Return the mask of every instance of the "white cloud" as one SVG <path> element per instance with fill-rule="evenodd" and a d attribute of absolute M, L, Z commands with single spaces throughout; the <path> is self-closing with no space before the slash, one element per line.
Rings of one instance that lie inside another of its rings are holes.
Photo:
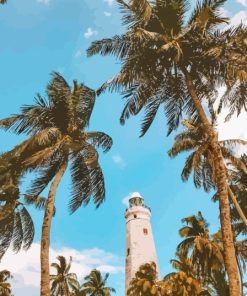
<path fill-rule="evenodd" d="M 236 2 L 237 2 L 244 6 L 247 6 L 247 0 L 236 0 Z"/>
<path fill-rule="evenodd" d="M 77 58 L 81 56 L 82 56 L 82 52 L 83 51 L 80 50 L 76 51 L 75 56 Z"/>
<path fill-rule="evenodd" d="M 129 205 L 129 200 L 131 197 L 133 193 L 134 192 L 130 192 L 129 194 L 122 199 L 122 204 L 123 204 L 128 207 Z"/>
<path fill-rule="evenodd" d="M 247 141 L 247 128 L 246 130 L 247 122 L 247 113 L 243 110 L 239 116 L 234 115 L 230 120 L 230 121 L 225 122 L 226 117 L 229 112 L 229 108 L 224 108 L 218 117 L 218 124 L 217 128 L 219 135 L 219 139 L 221 140 L 234 139 L 241 139 Z M 247 153 L 247 147 L 241 145 L 241 146 L 237 147 L 236 151 L 238 154 Z M 224 94 L 225 88 L 223 87 L 219 89 L 219 98 Z"/>
<path fill-rule="evenodd" d="M 112 6 L 115 0 L 104 0 L 104 2 L 106 2 L 108 6 Z"/>
<path fill-rule="evenodd" d="M 89 38 L 93 36 L 98 34 L 99 33 L 95 30 L 94 30 L 90 27 L 88 27 L 86 33 L 85 31 L 84 36 L 85 38 Z"/>
<path fill-rule="evenodd" d="M 243 24 L 247 25 L 247 10 L 244 10 L 240 11 L 233 16 L 230 20 L 230 25 L 234 25 L 234 26 L 238 25 L 242 22 Z"/>
<path fill-rule="evenodd" d="M 115 155 L 113 155 L 112 158 L 113 162 L 118 166 L 123 169 L 126 165 L 125 161 L 124 160 L 121 155 L 117 154 Z"/>
<path fill-rule="evenodd" d="M 42 3 L 46 5 L 48 5 L 50 2 L 50 0 L 37 0 L 38 3 Z"/>
<path fill-rule="evenodd" d="M 22 295 L 37 296 L 39 295 L 40 275 L 40 264 L 39 260 L 40 252 L 40 243 L 33 243 L 31 247 L 28 251 L 22 251 L 16 254 L 9 252 L 6 253 L 1 262 L 1 269 L 6 269 L 10 270 L 14 277 L 12 281 L 13 291 L 15 295 Z M 54 262 L 59 254 L 68 258 L 72 256 L 72 260 L 71 272 L 75 272 L 81 281 L 94 267 L 98 269 L 102 272 L 110 272 L 111 274 L 124 272 L 124 268 L 119 263 L 119 258 L 113 254 L 107 252 L 101 249 L 96 248 L 90 249 L 80 250 L 64 247 L 60 248 L 50 248 L 50 262 Z M 51 273 L 54 271 L 51 268 Z"/>
<path fill-rule="evenodd" d="M 112 14 L 110 12 L 104 11 L 104 15 L 108 17 L 110 17 Z"/>
<path fill-rule="evenodd" d="M 229 17 L 229 11 L 227 10 L 223 7 L 222 8 L 221 6 L 220 11 L 221 16 L 225 17 Z"/>

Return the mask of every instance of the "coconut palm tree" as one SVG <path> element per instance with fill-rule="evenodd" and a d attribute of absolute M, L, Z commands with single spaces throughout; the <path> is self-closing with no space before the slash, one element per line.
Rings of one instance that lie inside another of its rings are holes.
<path fill-rule="evenodd" d="M 7 2 L 7 0 L 0 0 L 0 4 L 6 4 Z"/>
<path fill-rule="evenodd" d="M 36 209 L 43 210 L 46 205 L 46 198 L 38 196 L 22 195 L 19 190 L 19 182 L 18 178 L 14 178 L 15 174 L 12 170 L 6 171 L 5 170 L 11 163 L 6 163 L 6 159 L 11 160 L 7 152 L 0 157 L 0 170 L 1 174 L 0 179 L 0 259 L 11 245 L 13 251 L 18 252 L 22 247 L 25 251 L 31 246 L 34 235 L 34 224 L 27 208 L 28 205 L 34 205 Z"/>
<path fill-rule="evenodd" d="M 5 296 L 12 296 L 11 291 L 11 284 L 7 281 L 12 278 L 11 273 L 7 270 L 3 270 L 1 271 L 0 272 L 0 295 Z"/>
<path fill-rule="evenodd" d="M 224 270 L 223 249 L 221 244 L 214 240 L 214 237 L 209 235 L 208 225 L 200 211 L 196 217 L 195 215 L 182 219 L 182 223 L 187 223 L 179 231 L 180 236 L 185 239 L 178 245 L 177 250 L 178 253 L 186 257 L 191 253 L 191 257 L 192 263 L 196 272 L 198 276 L 205 277 L 209 276 L 215 271 L 219 271 Z"/>
<path fill-rule="evenodd" d="M 157 278 L 157 273 L 156 264 L 153 262 L 149 263 L 147 263 L 140 266 L 138 271 L 136 272 L 135 276 L 130 282 L 129 287 L 127 291 L 127 295 L 132 296 L 147 296 L 152 295 L 157 296 L 161 295 L 160 293 L 160 289 Z"/>
<path fill-rule="evenodd" d="M 199 117 L 205 133 L 209 134 L 209 141 L 215 163 L 216 186 L 219 193 L 219 202 L 221 226 L 223 238 L 225 263 L 229 279 L 231 296 L 240 296 L 240 286 L 231 225 L 230 207 L 228 197 L 228 178 L 217 134 L 207 116 L 208 110 L 212 110 L 212 104 L 216 97 L 216 88 L 224 82 L 227 87 L 227 91 L 221 103 L 230 104 L 230 114 L 239 113 L 245 107 L 247 72 L 246 43 L 247 29 L 242 25 L 219 31 L 217 26 L 225 23 L 229 20 L 221 15 L 221 9 L 226 0 L 203 0 L 197 4 L 189 18 L 186 14 L 189 7 L 189 2 L 185 0 L 173 0 L 169 1 L 161 0 L 152 1 L 144 0 L 133 0 L 129 1 L 117 0 L 123 15 L 123 23 L 128 28 L 124 34 L 93 42 L 88 51 L 89 56 L 96 54 L 107 55 L 113 55 L 119 59 L 122 65 L 119 73 L 100 88 L 99 93 L 108 87 L 112 90 L 122 90 L 127 101 L 121 116 L 122 123 L 132 115 L 136 115 L 145 107 L 146 113 L 142 126 L 141 135 L 144 135 L 152 123 L 160 106 L 164 104 L 168 127 L 168 133 L 178 127 L 181 117 L 185 112 L 191 118 Z M 205 108 L 202 102 L 208 103 L 209 109 Z"/>
<path fill-rule="evenodd" d="M 112 139 L 106 134 L 99 132 L 88 132 L 86 129 L 89 123 L 95 100 L 95 91 L 87 87 L 83 84 L 79 84 L 75 81 L 72 89 L 62 76 L 55 72 L 51 81 L 47 87 L 47 92 L 48 100 L 38 95 L 34 105 L 28 106 L 23 106 L 19 115 L 15 115 L 0 121 L 0 126 L 8 130 L 10 129 L 18 134 L 25 133 L 30 137 L 11 151 L 16 167 L 20 167 L 22 174 L 29 171 L 35 172 L 38 176 L 33 182 L 26 194 L 36 197 L 51 183 L 45 210 L 42 228 L 41 249 L 41 295 L 46 296 L 50 294 L 49 279 L 49 251 L 51 222 L 54 211 L 54 207 L 57 188 L 65 172 L 70 165 L 71 176 L 72 180 L 72 197 L 69 202 L 69 207 L 71 214 L 75 211 L 82 205 L 86 206 L 92 198 L 97 208 L 104 201 L 105 193 L 104 178 L 98 162 L 98 156 L 97 147 L 103 147 L 103 151 L 108 151 L 112 144 Z"/>
<path fill-rule="evenodd" d="M 209 140 L 208 135 L 204 133 L 201 125 L 192 121 L 184 120 L 183 123 L 185 130 L 178 134 L 175 138 L 175 142 L 172 148 L 168 151 L 169 157 L 174 157 L 183 152 L 192 151 L 186 160 L 181 176 L 183 181 L 187 181 L 193 170 L 194 176 L 194 183 L 196 188 L 203 187 L 206 192 L 209 192 L 211 188 L 216 188 L 216 172 L 215 164 L 211 147 L 209 144 Z M 219 141 L 223 157 L 228 166 L 230 165 L 242 173 L 247 173 L 247 168 L 244 162 L 239 158 L 235 156 L 232 148 L 238 145 L 246 145 L 247 142 L 239 139 L 233 139 L 229 140 Z M 228 190 L 229 196 L 233 203 L 238 215 L 242 220 L 247 228 L 247 220 L 246 216 L 238 202 L 238 201 L 230 186 L 228 186 Z"/>
<path fill-rule="evenodd" d="M 160 285 L 163 293 L 162 295 L 169 296 L 200 296 L 210 296 L 209 292 L 205 289 L 204 289 L 203 285 L 202 278 L 196 276 L 195 268 L 191 259 L 186 257 L 184 254 L 177 252 L 177 258 L 170 261 L 173 267 L 176 271 L 166 275 Z"/>
<path fill-rule="evenodd" d="M 85 280 L 86 281 L 82 284 L 81 289 L 78 295 L 85 296 L 110 296 L 111 294 L 116 292 L 115 289 L 110 287 L 106 287 L 106 283 L 108 279 L 110 273 L 106 273 L 103 277 L 101 273 L 101 272 L 95 269 L 91 271 L 89 275 L 84 278 Z"/>
<path fill-rule="evenodd" d="M 70 271 L 72 258 L 71 256 L 69 262 L 67 262 L 65 257 L 61 256 L 56 257 L 58 258 L 59 263 L 52 263 L 51 266 L 56 269 L 56 274 L 52 275 L 50 275 L 51 287 L 51 292 L 52 296 L 70 296 L 72 292 L 77 291 L 79 290 L 80 286 L 75 273 L 70 273 Z"/>

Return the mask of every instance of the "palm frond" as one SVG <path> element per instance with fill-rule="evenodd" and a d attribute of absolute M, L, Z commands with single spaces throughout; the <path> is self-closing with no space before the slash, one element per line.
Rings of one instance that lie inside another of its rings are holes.
<path fill-rule="evenodd" d="M 102 147 L 104 152 L 106 152 L 110 150 L 113 143 L 112 138 L 108 135 L 104 133 L 100 132 L 87 132 L 86 134 L 87 138 L 92 144 L 94 146 L 98 147 Z"/>
<path fill-rule="evenodd" d="M 85 160 L 82 153 L 76 153 L 71 160 L 71 164 L 70 171 L 71 169 L 72 187 L 71 191 L 72 196 L 69 203 L 69 209 L 72 214 L 74 212 L 82 205 L 86 206 L 89 203 L 91 194 L 91 187 L 90 172 L 89 168 L 85 165 Z"/>

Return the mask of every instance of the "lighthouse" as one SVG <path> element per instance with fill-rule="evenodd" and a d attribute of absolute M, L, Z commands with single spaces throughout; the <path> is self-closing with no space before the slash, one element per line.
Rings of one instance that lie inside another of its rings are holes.
<path fill-rule="evenodd" d="M 127 290 L 128 290 L 131 279 L 135 277 L 135 274 L 141 265 L 147 263 L 154 262 L 157 267 L 158 272 L 158 264 L 154 240 L 152 232 L 150 217 L 151 219 L 151 210 L 145 205 L 143 197 L 137 192 L 136 192 L 131 195 L 129 202 L 129 206 L 126 210 L 125 216 L 126 222 L 126 255 L 125 278 L 125 293 L 127 296 Z M 157 276 L 159 277 L 159 273 Z"/>

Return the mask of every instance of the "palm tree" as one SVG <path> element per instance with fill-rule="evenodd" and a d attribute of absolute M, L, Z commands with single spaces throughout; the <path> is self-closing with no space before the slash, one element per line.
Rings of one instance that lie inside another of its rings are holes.
<path fill-rule="evenodd" d="M 114 288 L 108 287 L 106 287 L 106 283 L 110 273 L 106 273 L 105 276 L 102 276 L 101 272 L 95 269 L 91 271 L 89 275 L 84 278 L 85 280 L 84 284 L 81 287 L 81 289 L 78 295 L 85 296 L 85 295 L 90 296 L 110 296 L 111 294 L 116 292 Z"/>
<path fill-rule="evenodd" d="M 15 172 L 7 169 L 10 165 L 10 163 L 6 163 L 6 160 L 11 160 L 7 152 L 0 157 L 0 186 L 1 190 L 0 191 L 0 258 L 4 255 L 8 248 L 11 246 L 14 251 L 17 252 L 22 248 L 26 250 L 31 246 L 34 236 L 34 225 L 31 217 L 27 209 L 26 205 L 34 205 L 36 209 L 43 210 L 46 204 L 47 199 L 39 196 L 21 195 L 19 189 L 19 182 L 18 178 L 15 178 Z"/>
<path fill-rule="evenodd" d="M 224 82 L 227 87 L 227 91 L 223 99 L 222 103 L 230 104 L 230 114 L 239 113 L 245 106 L 247 73 L 246 68 L 247 60 L 246 53 L 246 35 L 247 29 L 243 25 L 220 32 L 217 26 L 227 22 L 227 18 L 221 16 L 221 8 L 226 0 L 203 0 L 197 4 L 189 19 L 186 14 L 189 4 L 187 0 L 158 0 L 154 1 L 142 0 L 134 0 L 126 2 L 122 0 L 117 0 L 123 15 L 123 22 L 127 27 L 127 32 L 114 37 L 93 42 L 88 51 L 88 56 L 99 53 L 103 55 L 114 55 L 119 59 L 122 65 L 120 72 L 99 89 L 99 93 L 106 88 L 122 90 L 127 101 L 121 116 L 121 122 L 124 123 L 127 118 L 140 112 L 142 108 L 146 108 L 146 115 L 143 121 L 141 135 L 145 134 L 154 119 L 159 107 L 164 103 L 168 126 L 168 133 L 178 127 L 181 117 L 185 112 L 191 118 L 200 118 L 205 134 L 209 134 L 209 141 L 215 163 L 216 186 L 219 193 L 219 202 L 221 226 L 223 238 L 225 263 L 229 279 L 231 296 L 240 296 L 240 286 L 231 225 L 230 207 L 228 197 L 228 179 L 217 133 L 212 126 L 207 116 L 208 113 L 201 101 L 208 103 L 209 109 L 212 109 L 212 104 L 216 97 L 216 88 Z"/>
<path fill-rule="evenodd" d="M 7 2 L 7 0 L 0 0 L 0 4 L 6 4 Z"/>
<path fill-rule="evenodd" d="M 194 215 L 181 220 L 187 224 L 178 231 L 184 240 L 177 246 L 176 259 L 171 260 L 172 267 L 177 271 L 166 275 L 162 284 L 162 289 L 168 293 L 163 295 L 201 295 L 224 296 L 229 296 L 229 288 L 223 263 L 222 236 L 220 231 L 210 236 L 207 223 L 200 212 L 199 212 L 197 216 Z M 247 249 L 241 244 L 243 250 Z"/>
<path fill-rule="evenodd" d="M 194 173 L 194 183 L 196 188 L 203 187 L 206 192 L 209 192 L 211 188 L 215 189 L 216 179 L 216 172 L 215 164 L 211 147 L 209 144 L 209 140 L 208 135 L 204 133 L 201 125 L 192 121 L 186 120 L 183 123 L 185 130 L 178 134 L 175 138 L 175 142 L 172 148 L 168 151 L 169 157 L 174 157 L 183 152 L 192 151 L 186 160 L 181 176 L 183 181 L 187 181 L 193 170 Z M 233 168 L 240 170 L 242 174 L 247 172 L 247 168 L 244 161 L 234 156 L 234 152 L 231 148 L 242 144 L 246 146 L 247 142 L 239 139 L 232 139 L 230 140 L 219 141 L 221 149 L 225 162 Z M 240 217 L 247 228 L 247 219 L 237 199 L 230 186 L 228 186 L 228 190 L 229 196 L 233 203 L 238 214 L 238 217 Z"/>
<path fill-rule="evenodd" d="M 5 296 L 12 296 L 11 291 L 11 284 L 7 281 L 12 278 L 12 277 L 9 271 L 7 270 L 3 270 L 1 271 L 0 272 L 0 295 Z"/>
<path fill-rule="evenodd" d="M 201 296 L 210 296 L 209 292 L 203 287 L 202 278 L 196 276 L 195 268 L 191 259 L 186 257 L 184 254 L 177 252 L 176 256 L 179 257 L 170 261 L 173 267 L 176 271 L 166 275 L 161 283 L 161 287 L 163 294 L 161 295 L 170 296 Z"/>
<path fill-rule="evenodd" d="M 49 256 L 50 234 L 51 222 L 54 211 L 54 207 L 57 188 L 66 170 L 70 164 L 72 183 L 72 197 L 69 203 L 69 207 L 71 214 L 75 211 L 82 205 L 86 206 L 92 198 L 97 208 L 104 201 L 105 193 L 104 178 L 98 162 L 98 158 L 97 147 L 103 147 L 104 151 L 108 151 L 112 144 L 112 139 L 106 134 L 99 132 L 89 132 L 85 131 L 89 123 L 95 100 L 95 92 L 83 84 L 78 84 L 75 80 L 73 90 L 60 74 L 54 73 L 51 81 L 47 87 L 48 100 L 42 97 L 38 94 L 34 105 L 22 107 L 21 114 L 12 116 L 0 121 L 0 125 L 8 130 L 10 129 L 18 134 L 23 133 L 30 135 L 28 139 L 14 148 L 11 152 L 15 161 L 15 166 L 21 168 L 23 174 L 28 171 L 34 171 L 38 176 L 33 182 L 26 194 L 36 197 L 51 183 L 45 210 L 42 228 L 41 249 L 41 295 L 46 296 L 50 294 L 49 281 Z"/>
<path fill-rule="evenodd" d="M 209 277 L 215 271 L 219 271 L 224 270 L 223 249 L 221 245 L 218 241 L 214 240 L 214 236 L 209 236 L 208 224 L 207 224 L 200 211 L 196 217 L 195 215 L 182 219 L 182 223 L 187 223 L 179 230 L 180 236 L 185 239 L 178 245 L 177 250 L 178 253 L 187 257 L 191 252 L 191 257 L 192 263 L 196 272 L 198 276 L 205 277 Z"/>
<path fill-rule="evenodd" d="M 129 287 L 127 291 L 127 295 L 132 296 L 147 296 L 152 295 L 157 296 L 161 295 L 160 292 L 160 288 L 158 284 L 157 277 L 156 263 L 152 262 L 151 263 L 147 263 L 140 266 L 138 271 L 136 272 L 135 276 L 130 282 Z"/>
<path fill-rule="evenodd" d="M 72 292 L 79 290 L 79 282 L 78 282 L 76 274 L 68 272 L 70 271 L 72 258 L 70 256 L 70 258 L 69 262 L 67 262 L 65 257 L 61 256 L 56 257 L 58 258 L 59 263 L 52 263 L 51 266 L 56 269 L 56 274 L 54 275 L 50 275 L 51 287 L 51 292 L 52 296 L 70 296 Z"/>

